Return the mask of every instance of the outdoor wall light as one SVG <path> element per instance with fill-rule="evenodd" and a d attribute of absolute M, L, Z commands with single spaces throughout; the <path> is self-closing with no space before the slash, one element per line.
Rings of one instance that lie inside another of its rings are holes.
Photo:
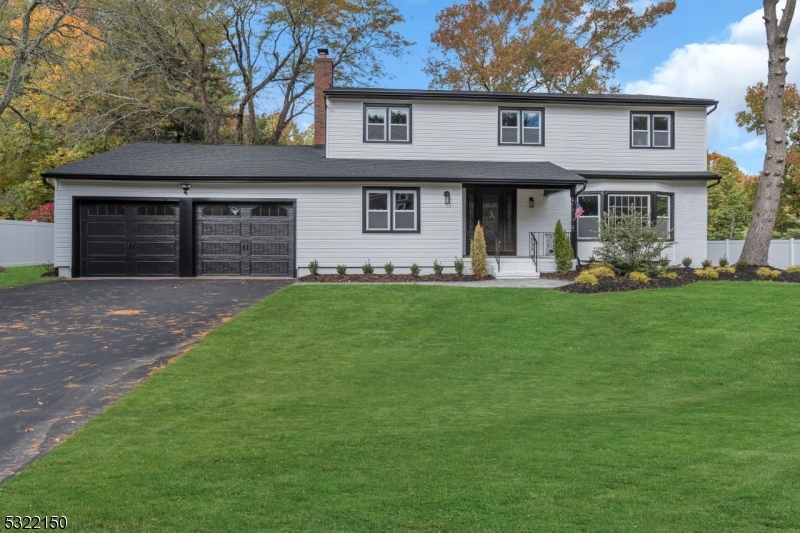
<path fill-rule="evenodd" d="M 535 204 L 534 199 L 533 197 L 529 197 L 529 208 L 534 208 Z"/>
<path fill-rule="evenodd" d="M 450 191 L 445 191 L 444 194 L 444 201 L 445 205 L 450 205 L 451 201 L 451 196 Z"/>
<path fill-rule="evenodd" d="M 188 191 L 191 189 L 192 185 L 190 184 L 180 184 L 181 188 L 182 188 L 185 195 L 188 195 Z"/>

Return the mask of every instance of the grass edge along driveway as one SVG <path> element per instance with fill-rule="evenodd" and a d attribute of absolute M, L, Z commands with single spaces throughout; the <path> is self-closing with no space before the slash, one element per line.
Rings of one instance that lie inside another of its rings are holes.
<path fill-rule="evenodd" d="M 0 289 L 16 287 L 55 280 L 60 278 L 56 277 L 42 277 L 46 270 L 45 265 L 36 265 L 34 266 L 10 267 L 4 267 L 4 269 L 0 274 Z"/>
<path fill-rule="evenodd" d="M 434 530 L 505 531 L 643 530 L 652 531 L 758 531 L 800 528 L 800 420 L 800 364 L 794 328 L 800 307 L 800 287 L 766 283 L 702 283 L 676 289 L 584 296 L 548 291 L 395 286 L 291 287 L 261 302 L 209 335 L 198 347 L 163 370 L 26 471 L 0 487 L 3 514 L 56 514 L 68 516 L 71 529 L 80 531 L 269 530 L 314 531 Z"/>

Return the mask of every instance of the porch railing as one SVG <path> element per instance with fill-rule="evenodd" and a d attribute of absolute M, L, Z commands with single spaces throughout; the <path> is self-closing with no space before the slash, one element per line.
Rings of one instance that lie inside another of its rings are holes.
<path fill-rule="evenodd" d="M 538 269 L 538 259 L 545 257 L 555 257 L 555 232 L 530 232 L 529 237 L 529 255 Z M 571 242 L 571 232 L 565 232 L 569 241 Z"/>

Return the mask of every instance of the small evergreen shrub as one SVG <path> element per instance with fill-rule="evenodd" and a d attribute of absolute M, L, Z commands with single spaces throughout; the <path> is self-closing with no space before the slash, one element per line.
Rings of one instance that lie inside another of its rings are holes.
<path fill-rule="evenodd" d="M 579 284 L 593 286 L 597 286 L 599 282 L 597 277 L 591 274 L 587 271 L 583 271 L 575 278 L 575 282 Z"/>
<path fill-rule="evenodd" d="M 435 260 L 433 264 L 433 268 L 434 272 L 437 276 L 441 276 L 443 272 L 444 267 L 437 261 L 439 260 Z"/>
<path fill-rule="evenodd" d="M 635 271 L 628 274 L 628 277 L 632 280 L 639 283 L 645 283 L 649 282 L 649 278 L 647 274 L 643 272 Z"/>
<path fill-rule="evenodd" d="M 454 263 L 454 268 L 455 272 L 460 276 L 463 275 L 464 270 L 465 266 L 463 259 L 456 257 Z"/>
<path fill-rule="evenodd" d="M 701 269 L 696 269 L 694 272 L 696 276 L 702 279 L 713 280 L 719 279 L 719 273 L 715 269 L 711 268 L 705 268 Z"/>
<path fill-rule="evenodd" d="M 312 260 L 308 265 L 308 269 L 310 273 L 310 274 L 315 276 L 318 274 L 319 268 L 319 262 L 316 260 Z"/>
<path fill-rule="evenodd" d="M 487 254 L 485 237 L 483 229 L 480 222 L 478 222 L 475 229 L 473 238 L 471 242 L 470 249 L 473 275 L 478 278 L 485 278 L 488 276 L 487 263 Z"/>
<path fill-rule="evenodd" d="M 642 219 L 640 215 L 634 213 L 616 216 L 605 215 L 601 218 L 599 235 L 600 247 L 594 251 L 594 255 L 602 261 L 610 263 L 617 274 L 627 274 L 634 271 L 644 272 L 649 274 L 654 273 L 658 262 L 666 250 L 675 244 L 667 240 L 661 233 L 656 225 Z"/>
<path fill-rule="evenodd" d="M 746 268 L 748 266 L 747 262 L 741 260 L 737 262 L 735 266 L 740 269 Z"/>
<path fill-rule="evenodd" d="M 339 275 L 345 275 L 348 267 L 346 265 L 342 264 L 338 265 L 337 264 L 336 270 Z"/>
<path fill-rule="evenodd" d="M 390 262 L 389 262 L 384 265 L 384 267 L 385 273 L 388 275 L 392 275 L 392 274 L 394 271 L 394 265 Z"/>
<path fill-rule="evenodd" d="M 708 259 L 701 261 L 701 265 L 703 269 L 707 269 L 712 267 L 712 261 Z"/>
<path fill-rule="evenodd" d="M 614 278 L 616 275 L 613 269 L 607 266 L 593 266 L 586 271 L 597 278 L 601 278 L 605 277 L 610 278 Z"/>
<path fill-rule="evenodd" d="M 572 263 L 574 256 L 574 252 L 572 246 L 560 220 L 558 220 L 554 232 L 554 251 L 557 270 L 559 274 L 566 274 L 572 267 Z"/>
<path fill-rule="evenodd" d="M 760 267 L 756 272 L 757 277 L 764 279 L 777 279 L 782 273 L 778 270 L 774 270 L 767 267 Z"/>
<path fill-rule="evenodd" d="M 658 277 L 673 280 L 678 278 L 678 274 L 676 272 L 672 271 L 661 271 L 658 275 Z"/>
<path fill-rule="evenodd" d="M 794 265 L 789 267 L 785 270 L 789 273 L 800 273 L 800 265 Z"/>
<path fill-rule="evenodd" d="M 691 267 L 693 261 L 691 257 L 685 257 L 682 261 L 682 265 L 687 268 Z"/>
<path fill-rule="evenodd" d="M 721 266 L 716 269 L 718 273 L 731 274 L 735 274 L 736 272 L 736 268 L 732 266 Z"/>
<path fill-rule="evenodd" d="M 667 257 L 662 257 L 658 262 L 659 266 L 664 269 L 668 268 L 671 264 L 671 260 Z"/>
<path fill-rule="evenodd" d="M 726 267 L 729 265 L 729 261 L 727 257 L 725 255 L 718 260 L 719 267 Z"/>
<path fill-rule="evenodd" d="M 364 275 L 373 274 L 374 272 L 374 268 L 371 264 L 371 261 L 368 260 L 368 262 L 362 266 L 362 271 Z"/>
<path fill-rule="evenodd" d="M 413 277 L 418 277 L 420 273 L 420 267 L 417 263 L 413 263 L 410 268 L 410 272 Z"/>

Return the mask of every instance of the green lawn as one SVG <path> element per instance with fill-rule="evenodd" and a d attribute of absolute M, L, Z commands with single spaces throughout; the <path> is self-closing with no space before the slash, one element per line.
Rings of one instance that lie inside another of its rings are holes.
<path fill-rule="evenodd" d="M 9 267 L 0 273 L 0 289 L 20 286 L 49 281 L 59 279 L 55 277 L 50 277 L 42 278 L 41 275 L 46 271 L 46 267 L 41 264 L 36 266 L 14 267 Z"/>
<path fill-rule="evenodd" d="M 542 290 L 479 289 L 411 286 L 298 286 L 263 301 L 208 336 L 202 344 L 160 372 L 39 462 L 0 488 L 0 514 L 66 514 L 71 530 L 108 531 L 579 531 L 755 531 L 800 529 L 800 358 L 797 322 L 800 315 L 800 286 L 768 283 L 697 283 L 683 288 L 585 296 Z"/>

